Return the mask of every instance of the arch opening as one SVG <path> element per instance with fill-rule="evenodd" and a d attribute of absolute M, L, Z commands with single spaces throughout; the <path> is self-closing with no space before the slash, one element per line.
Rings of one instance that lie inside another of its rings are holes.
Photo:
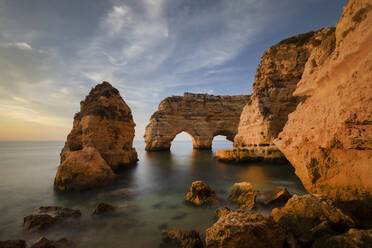
<path fill-rule="evenodd" d="M 233 143 L 233 142 L 228 136 L 223 134 L 219 134 L 219 135 L 214 136 L 212 142 L 212 148 L 215 152 L 215 150 L 225 149 L 229 149 L 234 148 Z"/>
<path fill-rule="evenodd" d="M 187 132 L 186 131 L 182 131 L 177 134 L 174 137 L 170 142 L 170 148 L 171 150 L 186 149 L 193 149 L 195 142 L 195 140 L 193 136 Z"/>

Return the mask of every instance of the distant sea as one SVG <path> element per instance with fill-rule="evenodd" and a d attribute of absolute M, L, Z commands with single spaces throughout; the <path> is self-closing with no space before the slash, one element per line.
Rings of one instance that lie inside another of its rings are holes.
<path fill-rule="evenodd" d="M 29 245 L 41 236 L 45 236 L 49 239 L 57 239 L 65 237 L 74 241 L 78 247 L 132 247 L 159 247 L 161 235 L 161 229 L 174 227 L 184 229 L 196 229 L 204 239 L 204 230 L 217 221 L 212 208 L 195 207 L 184 203 L 185 194 L 193 181 L 202 180 L 212 187 L 222 201 L 221 206 L 231 206 L 226 200 L 232 187 L 235 182 L 247 181 L 252 183 L 256 190 L 269 190 L 279 186 L 286 186 L 290 193 L 302 194 L 307 193 L 299 180 L 295 175 L 293 168 L 288 164 L 265 164 L 261 163 L 247 164 L 229 164 L 218 162 L 213 159 L 216 150 L 233 147 L 230 141 L 213 141 L 213 151 L 193 150 L 191 141 L 173 141 L 171 151 L 165 152 L 155 152 L 147 153 L 144 149 L 145 145 L 143 141 L 135 141 L 135 147 L 139 155 L 139 160 L 137 165 L 123 171 L 116 184 L 105 188 L 89 191 L 68 193 L 55 191 L 53 187 L 54 178 L 59 164 L 59 154 L 65 142 L 0 142 L 0 240 L 13 239 L 26 239 Z M 65 228 L 56 228 L 40 233 L 29 233 L 23 230 L 23 218 L 41 206 L 54 205 L 82 210 L 82 217 L 76 225 Z M 90 215 L 98 202 L 105 202 L 126 209 L 127 213 L 115 217 L 99 218 L 94 218 Z M 119 196 L 123 189 L 131 192 L 131 197 Z M 271 209 L 258 209 L 263 215 L 268 215 Z"/>

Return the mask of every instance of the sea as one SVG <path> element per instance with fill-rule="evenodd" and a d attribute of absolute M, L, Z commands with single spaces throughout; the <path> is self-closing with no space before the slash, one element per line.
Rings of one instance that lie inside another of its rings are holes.
<path fill-rule="evenodd" d="M 218 162 L 214 158 L 216 150 L 231 148 L 233 143 L 225 140 L 214 140 L 212 150 L 193 150 L 191 141 L 173 141 L 170 151 L 146 152 L 144 141 L 135 141 L 134 145 L 140 158 L 137 164 L 121 171 L 116 183 L 108 187 L 80 192 L 59 192 L 54 189 L 53 184 L 59 163 L 59 154 L 65 142 L 0 142 L 0 240 L 17 239 L 25 239 L 29 246 L 42 236 L 54 240 L 65 237 L 73 241 L 77 247 L 106 247 L 125 247 L 138 248 L 160 247 L 162 229 L 173 228 L 198 231 L 204 240 L 205 230 L 214 224 L 217 219 L 213 211 L 218 207 L 228 206 L 232 208 L 236 207 L 227 201 L 229 193 L 236 182 L 250 182 L 256 190 L 263 191 L 271 190 L 278 186 L 285 186 L 291 194 L 306 194 L 305 190 L 290 164 L 276 164 L 254 163 L 239 164 Z M 81 210 L 82 216 L 78 221 L 39 232 L 30 233 L 23 229 L 23 218 L 41 206 L 52 205 Z M 219 205 L 211 207 L 196 207 L 185 202 L 184 198 L 192 182 L 197 180 L 202 180 L 214 189 L 220 201 Z M 98 217 L 92 216 L 93 209 L 100 202 L 112 204 L 120 209 L 119 213 L 111 216 Z M 266 216 L 270 214 L 271 208 L 257 208 L 257 211 Z"/>

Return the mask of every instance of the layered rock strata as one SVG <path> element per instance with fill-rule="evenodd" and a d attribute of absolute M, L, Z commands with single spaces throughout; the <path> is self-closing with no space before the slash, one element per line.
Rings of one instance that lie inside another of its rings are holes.
<path fill-rule="evenodd" d="M 283 130 L 274 142 L 295 168 L 295 172 L 299 177 L 308 191 L 325 195 L 333 199 L 352 210 L 353 206 L 357 206 L 356 212 L 364 218 L 371 217 L 372 201 L 372 85 L 372 5 L 370 0 L 350 0 L 346 6 L 340 20 L 336 25 L 335 40 L 325 40 L 314 49 L 307 63 L 302 77 L 293 96 L 307 98 L 289 117 Z"/>
<path fill-rule="evenodd" d="M 114 177 L 114 171 L 123 166 L 134 163 L 138 160 L 136 151 L 133 147 L 134 130 L 135 124 L 133 120 L 131 111 L 120 95 L 118 90 L 114 88 L 107 82 L 103 82 L 91 90 L 89 94 L 80 104 L 80 112 L 75 114 L 73 128 L 68 136 L 64 147 L 61 153 L 61 162 L 55 180 L 55 188 L 62 190 L 79 190 L 106 185 L 112 182 Z"/>
<path fill-rule="evenodd" d="M 212 144 L 213 137 L 220 135 L 224 135 L 229 140 L 233 141 L 237 131 L 241 112 L 244 106 L 251 97 L 245 95 L 235 96 L 216 96 L 205 94 L 198 94 L 186 93 L 182 96 L 175 96 L 166 98 L 160 103 L 157 111 L 152 116 L 146 130 L 144 137 L 147 151 L 166 150 L 170 149 L 171 143 L 176 135 L 184 131 L 188 133 L 192 137 L 194 149 L 210 149 Z"/>
<path fill-rule="evenodd" d="M 334 28 L 325 28 L 315 32 L 311 31 L 307 33 L 294 36 L 282 41 L 266 50 L 263 55 L 257 70 L 253 87 L 253 93 L 250 100 L 245 106 L 241 115 L 237 134 L 234 140 L 235 149 L 217 151 L 216 155 L 217 159 L 229 161 L 242 162 L 258 161 L 281 162 L 286 160 L 282 153 L 276 146 L 273 141 L 282 130 L 288 118 L 288 114 L 295 110 L 297 105 L 303 98 L 292 95 L 301 77 L 312 50 L 320 45 L 322 41 L 330 37 L 334 37 Z"/>

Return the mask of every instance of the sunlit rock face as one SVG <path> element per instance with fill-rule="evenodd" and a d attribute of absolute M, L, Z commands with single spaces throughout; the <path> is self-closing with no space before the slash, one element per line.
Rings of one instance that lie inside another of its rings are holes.
<path fill-rule="evenodd" d="M 335 46 L 326 40 L 314 49 L 306 65 L 304 74 L 294 94 L 297 97 L 307 97 L 306 101 L 300 104 L 295 111 L 291 114 L 283 130 L 275 141 L 276 146 L 280 149 L 295 168 L 296 173 L 310 192 L 322 194 L 352 206 L 354 201 L 363 200 L 365 208 L 359 208 L 358 213 L 371 215 L 372 183 L 372 60 L 372 3 L 368 0 L 352 0 L 345 6 L 343 14 L 336 26 L 335 37 Z"/>
<path fill-rule="evenodd" d="M 239 162 L 260 161 L 268 161 L 273 162 L 286 161 L 283 155 L 275 145 L 273 141 L 281 131 L 288 118 L 288 114 L 292 112 L 303 98 L 292 95 L 301 77 L 312 50 L 320 45 L 323 40 L 334 36 L 334 28 L 325 28 L 315 32 L 311 31 L 307 33 L 294 36 L 282 41 L 266 50 L 263 55 L 257 70 L 253 87 L 253 94 L 250 100 L 245 106 L 241 115 L 237 134 L 234 140 L 234 146 L 237 148 L 232 150 L 218 151 L 216 155 L 218 159 L 223 160 Z"/>
<path fill-rule="evenodd" d="M 135 124 L 133 120 L 131 111 L 120 95 L 118 90 L 114 88 L 107 82 L 103 82 L 91 90 L 89 94 L 80 104 L 80 111 L 75 115 L 73 127 L 61 152 L 61 164 L 56 175 L 55 186 L 62 190 L 75 189 L 79 189 L 80 182 L 74 182 L 78 179 L 85 184 L 81 188 L 83 189 L 93 187 L 95 181 L 89 180 L 89 173 L 93 173 L 95 177 L 99 179 L 97 185 L 106 185 L 105 180 L 100 177 L 107 174 L 107 180 L 111 182 L 113 177 L 113 171 L 122 166 L 126 166 L 134 163 L 138 160 L 136 151 L 133 147 L 134 131 Z M 93 168 L 104 168 L 105 173 L 100 173 Z M 78 165 L 86 167 L 83 171 L 77 168 Z M 81 160 L 75 153 L 81 154 Z M 69 187 L 69 183 L 75 187 Z M 69 175 L 76 175 L 70 178 Z M 92 153 L 90 148 L 94 148 Z M 70 163 L 73 161 L 76 165 Z M 70 155 L 73 158 L 69 159 Z M 107 170 L 112 170 L 111 173 Z"/>
<path fill-rule="evenodd" d="M 182 96 L 175 96 L 166 98 L 160 103 L 157 111 L 153 114 L 147 127 L 144 137 L 147 151 L 166 150 L 170 149 L 171 143 L 176 135 L 184 131 L 191 135 L 193 142 L 194 149 L 210 149 L 212 144 L 213 137 L 219 135 L 224 135 L 229 140 L 233 141 L 237 131 L 240 115 L 244 106 L 251 97 L 246 95 L 232 96 L 217 96 L 205 94 L 198 94 L 186 93 Z"/>

